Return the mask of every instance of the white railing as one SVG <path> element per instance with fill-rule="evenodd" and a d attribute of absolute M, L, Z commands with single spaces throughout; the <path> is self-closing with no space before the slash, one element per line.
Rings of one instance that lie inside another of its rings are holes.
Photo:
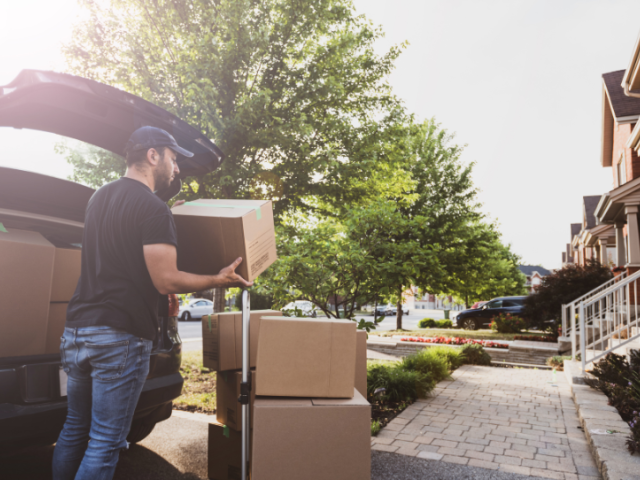
<path fill-rule="evenodd" d="M 577 333 L 575 326 L 575 317 L 571 317 L 572 329 L 572 344 L 576 334 L 579 333 L 580 348 L 582 368 L 584 372 L 594 362 L 600 359 L 609 353 L 622 347 L 638 339 L 639 303 L 637 299 L 640 291 L 640 271 L 612 283 L 595 295 L 581 301 L 577 306 L 579 325 Z"/>
<path fill-rule="evenodd" d="M 562 321 L 562 337 L 570 337 L 572 348 L 572 358 L 574 361 L 577 351 L 575 321 L 578 315 L 578 308 L 581 303 L 592 299 L 599 294 L 604 294 L 605 291 L 613 287 L 623 280 L 627 277 L 627 271 L 623 271 L 621 274 L 600 285 L 594 289 L 579 297 L 567 305 L 562 305 L 561 317 Z"/>

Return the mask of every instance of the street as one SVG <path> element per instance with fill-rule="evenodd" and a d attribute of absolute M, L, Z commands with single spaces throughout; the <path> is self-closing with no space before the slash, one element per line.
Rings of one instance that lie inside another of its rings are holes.
<path fill-rule="evenodd" d="M 183 321 L 178 322 L 178 328 L 180 336 L 184 343 L 184 351 L 193 350 L 195 346 L 202 347 L 194 340 L 202 337 L 201 323 L 200 320 L 192 320 L 187 322 Z M 431 318 L 439 320 L 444 318 L 444 311 L 440 310 L 424 310 L 425 314 L 415 315 L 403 315 L 403 328 L 407 330 L 412 330 L 417 329 L 418 321 L 424 318 Z M 377 331 L 396 330 L 396 317 L 386 317 L 377 327 Z M 363 318 L 368 321 L 373 321 L 373 315 L 356 315 L 357 319 Z"/>

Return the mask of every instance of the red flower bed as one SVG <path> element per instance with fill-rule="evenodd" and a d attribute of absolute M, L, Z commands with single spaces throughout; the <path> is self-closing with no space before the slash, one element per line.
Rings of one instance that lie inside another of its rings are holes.
<path fill-rule="evenodd" d="M 508 349 L 510 345 L 506 344 L 498 343 L 491 341 L 469 339 L 457 337 L 405 337 L 400 340 L 411 342 L 436 344 L 453 345 L 478 344 L 488 348 L 497 348 Z"/>
<path fill-rule="evenodd" d="M 524 335 L 515 335 L 514 340 L 534 341 L 552 343 L 557 343 L 557 340 L 552 337 L 553 336 L 546 336 Z"/>

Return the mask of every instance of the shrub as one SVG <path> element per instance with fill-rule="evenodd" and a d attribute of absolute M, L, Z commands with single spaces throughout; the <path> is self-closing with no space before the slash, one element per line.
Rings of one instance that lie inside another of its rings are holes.
<path fill-rule="evenodd" d="M 485 351 L 483 346 L 478 344 L 465 344 L 460 350 L 460 352 L 463 357 L 464 364 L 479 365 L 491 365 L 491 356 Z"/>
<path fill-rule="evenodd" d="M 400 363 L 400 367 L 407 371 L 417 371 L 430 377 L 433 381 L 438 382 L 449 377 L 450 365 L 447 357 L 443 356 L 441 352 L 432 350 L 430 347 L 416 352 L 404 358 Z"/>
<path fill-rule="evenodd" d="M 398 364 L 373 364 L 368 368 L 367 377 L 367 395 L 371 402 L 374 398 L 374 393 L 377 388 L 385 388 L 385 392 L 381 396 L 383 401 L 397 403 L 405 401 L 412 401 L 417 398 L 426 396 L 434 387 L 434 382 L 429 376 L 417 371 L 407 371 Z"/>
<path fill-rule="evenodd" d="M 374 436 L 378 434 L 381 429 L 381 425 L 379 421 L 377 420 L 373 420 L 371 423 L 371 436 Z"/>
<path fill-rule="evenodd" d="M 558 339 L 548 335 L 542 336 L 528 334 L 530 335 L 516 335 L 512 338 L 515 340 L 519 340 L 532 341 L 552 343 L 556 343 Z"/>
<path fill-rule="evenodd" d="M 497 348 L 508 349 L 509 345 L 507 344 L 484 340 L 476 340 L 458 337 L 444 337 L 440 336 L 438 337 L 402 337 L 401 340 L 403 341 L 421 343 L 452 345 L 456 345 L 460 346 L 468 344 L 477 344 L 487 348 Z"/>
<path fill-rule="evenodd" d="M 445 346 L 438 346 L 434 347 L 430 347 L 429 350 L 435 354 L 442 357 L 446 359 L 449 365 L 449 370 L 454 370 L 458 368 L 464 364 L 464 356 L 462 353 L 461 349 L 454 348 Z"/>
<path fill-rule="evenodd" d="M 553 357 L 549 357 L 546 361 L 546 365 L 547 365 L 554 368 L 559 371 L 563 371 L 564 361 L 565 359 L 570 360 L 572 356 L 551 356 Z"/>
<path fill-rule="evenodd" d="M 636 350 L 630 350 L 630 363 L 625 356 L 610 353 L 603 359 L 595 364 L 591 372 L 595 379 L 585 379 L 586 383 L 592 387 L 602 391 L 609 399 L 609 404 L 616 408 L 622 419 L 630 425 L 631 433 L 626 442 L 628 449 L 631 453 L 640 452 L 640 356 Z"/>
<path fill-rule="evenodd" d="M 493 318 L 491 325 L 491 330 L 500 333 L 519 333 L 526 328 L 526 322 L 521 318 L 517 316 L 508 313 L 504 314 L 501 313 Z"/>
<path fill-rule="evenodd" d="M 451 320 L 443 319 L 445 320 L 439 320 L 435 322 L 436 324 L 436 328 L 449 329 L 453 328 L 453 324 Z"/>
<path fill-rule="evenodd" d="M 418 323 L 418 328 L 433 328 L 437 325 L 435 320 L 431 318 L 423 318 L 425 319 L 421 319 Z"/>
<path fill-rule="evenodd" d="M 591 259 L 585 266 L 574 264 L 569 264 L 551 274 L 544 277 L 534 293 L 525 298 L 525 307 L 524 316 L 528 321 L 529 325 L 537 327 L 542 331 L 547 330 L 556 338 L 558 334 L 558 328 L 561 322 L 561 305 L 570 303 L 577 298 L 597 287 L 612 278 L 612 273 L 609 267 Z M 552 319 L 552 323 L 547 322 Z"/>

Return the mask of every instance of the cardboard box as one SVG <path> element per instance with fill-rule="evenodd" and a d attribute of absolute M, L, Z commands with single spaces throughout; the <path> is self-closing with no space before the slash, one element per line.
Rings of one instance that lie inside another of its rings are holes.
<path fill-rule="evenodd" d="M 241 430 L 242 424 L 242 407 L 238 400 L 242 378 L 242 371 L 225 371 L 216 373 L 216 399 L 217 403 L 216 412 L 216 418 L 218 422 L 235 430 Z M 255 399 L 255 370 L 251 370 L 251 374 L 252 388 L 250 400 L 250 406 L 251 410 L 250 419 L 251 426 L 253 426 L 253 407 Z"/>
<path fill-rule="evenodd" d="M 69 249 L 55 248 L 53 276 L 51 295 L 50 302 L 69 302 L 75 291 L 80 276 L 81 268 L 81 249 Z"/>
<path fill-rule="evenodd" d="M 66 315 L 68 303 L 50 303 L 47 327 L 46 346 L 44 354 L 54 354 L 60 352 L 60 347 L 61 339 L 66 321 Z"/>
<path fill-rule="evenodd" d="M 256 395 L 272 396 L 346 398 L 352 397 L 354 390 L 356 354 L 356 323 L 348 320 L 324 320 L 305 318 L 277 317 L 262 317 L 257 353 L 257 362 Z"/>
<path fill-rule="evenodd" d="M 272 206 L 271 201 L 253 200 L 222 200 L 198 199 L 173 208 L 172 210 L 178 234 L 178 269 L 197 274 L 217 274 L 223 268 L 229 265 L 239 257 L 244 258 L 236 272 L 248 281 L 252 281 L 277 259 Z"/>
<path fill-rule="evenodd" d="M 208 478 L 212 480 L 241 480 L 241 432 L 230 429 L 224 425 L 213 423 L 209 423 L 208 460 Z"/>
<path fill-rule="evenodd" d="M 204 316 L 202 318 L 203 348 L 203 366 L 213 371 L 237 370 L 242 368 L 242 312 L 227 312 Z M 258 337 L 260 332 L 261 320 L 262 316 L 279 316 L 282 312 L 271 310 L 251 311 L 250 328 L 250 359 L 251 367 L 256 367 Z"/>
<path fill-rule="evenodd" d="M 356 330 L 356 352 L 355 375 L 355 389 L 365 398 L 367 398 L 367 333 L 363 330 Z"/>
<path fill-rule="evenodd" d="M 252 443 L 252 480 L 370 480 L 371 457 L 370 444 L 370 427 L 371 409 L 365 398 L 355 390 L 352 399 L 255 398 L 255 419 Z"/>
<path fill-rule="evenodd" d="M 19 230 L 6 227 L 7 232 L 0 231 L 0 304 L 2 311 L 0 318 L 0 357 L 11 357 L 43 354 L 45 349 L 54 260 L 55 247 L 37 232 Z"/>

